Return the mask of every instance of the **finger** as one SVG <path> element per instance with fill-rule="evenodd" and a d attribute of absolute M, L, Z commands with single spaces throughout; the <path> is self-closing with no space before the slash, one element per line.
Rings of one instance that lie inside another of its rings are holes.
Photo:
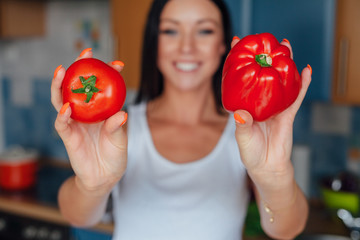
<path fill-rule="evenodd" d="M 231 48 L 233 48 L 240 40 L 240 38 L 236 36 L 234 36 L 231 43 Z"/>
<path fill-rule="evenodd" d="M 62 95 L 61 90 L 62 86 L 62 82 L 65 75 L 65 68 L 62 67 L 62 65 L 59 65 L 55 70 L 53 79 L 51 85 L 51 101 L 57 112 L 58 111 L 59 111 L 63 104 L 62 99 Z"/>
<path fill-rule="evenodd" d="M 92 48 L 87 48 L 83 50 L 80 54 L 75 60 L 76 61 L 80 59 L 86 58 L 90 58 L 93 57 Z"/>
<path fill-rule="evenodd" d="M 107 64 L 112 67 L 119 72 L 121 72 L 124 67 L 124 63 L 122 61 L 119 60 L 113 61 Z"/>
<path fill-rule="evenodd" d="M 311 81 L 312 69 L 310 65 L 309 65 L 303 69 L 301 75 L 302 86 L 301 88 L 298 96 L 294 103 L 292 104 L 291 109 L 296 113 L 300 107 L 304 99 L 309 86 Z"/>
<path fill-rule="evenodd" d="M 71 108 L 69 103 L 65 103 L 61 108 L 55 121 L 55 128 L 59 135 L 65 144 L 67 141 L 68 138 L 69 140 L 71 133 L 71 128 L 69 124 L 71 113 Z"/>
<path fill-rule="evenodd" d="M 125 126 L 125 124 L 127 120 L 127 113 L 123 111 L 119 111 L 119 112 L 115 114 L 106 120 L 104 124 L 105 131 L 113 145 L 123 149 L 126 150 L 127 142 Z"/>
<path fill-rule="evenodd" d="M 288 41 L 285 37 L 282 42 L 279 44 L 281 44 L 289 48 L 290 52 L 290 56 L 292 60 L 293 58 L 293 53 L 292 48 L 290 44 L 289 39 Z"/>
<path fill-rule="evenodd" d="M 250 141 L 252 135 L 252 131 L 253 119 L 250 113 L 244 110 L 238 110 L 234 112 L 234 117 L 236 125 L 236 130 L 235 135 L 240 149 L 242 149 L 244 145 Z"/>

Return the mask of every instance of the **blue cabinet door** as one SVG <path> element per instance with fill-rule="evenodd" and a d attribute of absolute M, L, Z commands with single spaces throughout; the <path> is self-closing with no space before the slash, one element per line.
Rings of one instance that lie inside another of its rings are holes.
<path fill-rule="evenodd" d="M 242 27 L 243 22 L 242 19 L 243 13 L 242 15 L 243 1 L 241 0 L 224 0 L 224 1 L 228 8 L 231 20 L 233 34 L 238 36 L 242 33 L 239 32 Z"/>
<path fill-rule="evenodd" d="M 280 42 L 284 38 L 289 40 L 293 49 L 295 63 L 300 71 L 309 64 L 312 66 L 313 70 L 312 82 L 305 100 L 315 100 L 326 101 L 330 101 L 333 69 L 333 49 L 335 21 L 336 0 L 225 0 L 230 7 L 235 33 L 239 33 L 240 37 L 250 34 L 269 32 L 275 35 Z"/>
<path fill-rule="evenodd" d="M 85 229 L 77 228 L 73 227 L 75 228 L 72 228 L 72 233 L 73 239 L 71 240 L 111 240 L 112 236 L 111 234 L 95 231 L 89 229 Z"/>

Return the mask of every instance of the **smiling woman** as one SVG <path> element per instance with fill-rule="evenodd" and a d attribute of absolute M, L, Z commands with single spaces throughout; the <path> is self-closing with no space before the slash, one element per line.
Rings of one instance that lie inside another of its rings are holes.
<path fill-rule="evenodd" d="M 195 48 L 198 56 L 201 50 L 205 47 L 213 48 L 215 46 L 202 46 L 199 48 L 199 41 L 208 41 L 212 39 L 213 44 L 217 44 L 220 46 L 224 43 L 225 50 L 221 48 L 215 51 L 222 52 L 220 62 L 225 61 L 226 56 L 224 53 L 230 51 L 230 44 L 232 37 L 231 25 L 229 15 L 225 3 L 221 1 L 209 1 L 209 5 L 205 8 L 213 10 L 217 8 L 220 12 L 215 12 L 213 16 L 202 9 L 199 11 L 206 12 L 202 19 L 196 19 L 197 15 L 189 16 L 191 12 L 199 10 L 199 3 L 198 1 L 193 1 L 198 7 L 191 10 L 191 8 L 186 10 L 186 6 L 176 2 L 172 3 L 178 5 L 181 9 L 185 9 L 188 15 L 181 17 L 189 20 L 182 23 L 176 21 L 173 16 L 164 16 L 169 18 L 167 19 L 162 16 L 162 22 L 160 18 L 161 11 L 167 1 L 154 1 L 153 7 L 149 14 L 145 30 L 144 41 L 142 56 L 142 63 L 140 85 L 136 103 L 140 103 L 141 101 L 154 99 L 162 93 L 163 89 L 163 73 L 160 73 L 158 66 L 158 61 L 157 57 L 160 53 L 158 41 L 170 39 L 170 36 L 165 37 L 160 35 L 172 35 L 177 34 L 177 38 L 181 37 L 190 42 L 181 42 L 178 44 L 184 44 L 185 48 L 192 47 L 193 49 L 195 39 L 199 49 Z M 220 113 L 223 110 L 221 100 L 221 73 L 221 66 L 213 73 L 211 86 L 212 93 L 215 97 L 215 101 L 217 109 Z M 193 62 L 186 61 L 177 63 L 180 69 L 193 70 L 198 67 L 199 62 Z M 177 27 L 177 29 L 165 29 L 167 32 L 161 32 L 161 24 L 167 24 L 171 27 Z M 191 24 L 190 20 L 195 24 L 190 31 L 189 29 L 184 32 L 184 27 Z M 196 34 L 191 35 L 191 31 L 197 31 Z M 214 62 L 218 61 L 215 56 Z M 190 56 L 183 55 L 183 58 Z M 162 51 L 166 51 L 165 47 Z M 168 64 L 175 64 L 173 62 Z M 214 54 L 213 50 L 211 53 Z"/>
<path fill-rule="evenodd" d="M 241 239 L 248 205 L 250 185 L 255 192 L 264 230 L 273 238 L 292 239 L 304 228 L 307 216 L 307 203 L 294 178 L 292 165 L 290 160 L 293 119 L 303 99 L 311 78 L 309 69 L 303 69 L 301 93 L 293 105 L 277 116 L 265 122 L 257 123 L 247 111 L 239 109 L 234 114 L 226 112 L 221 105 L 221 70 L 230 46 L 237 44 L 237 37 L 231 42 L 231 36 L 228 12 L 222 0 L 154 0 L 149 13 L 144 38 L 141 85 L 135 104 L 128 107 L 129 118 L 125 126 L 126 113 L 119 111 L 105 121 L 89 125 L 70 119 L 71 107 L 59 112 L 55 125 L 66 147 L 75 175 L 64 182 L 59 192 L 59 205 L 64 216 L 74 225 L 87 226 L 97 223 L 104 213 L 110 193 L 113 197 L 115 227 L 113 240 L 132 239 L 185 239 L 230 240 Z M 64 108 L 59 94 L 66 69 L 61 68 L 54 76 L 52 88 L 53 104 L 57 110 Z M 78 58 L 93 58 L 92 51 L 88 51 Z M 123 70 L 111 64 L 118 71 Z M 253 184 L 248 184 L 249 176 Z"/>
<path fill-rule="evenodd" d="M 209 0 L 209 4 L 205 5 L 200 1 L 172 1 L 166 5 L 160 17 L 158 51 L 158 66 L 164 77 L 164 84 L 175 85 L 180 89 L 184 91 L 193 88 L 203 88 L 201 89 L 211 88 L 211 80 L 219 65 L 226 48 L 224 42 L 221 14 L 214 3 Z"/>

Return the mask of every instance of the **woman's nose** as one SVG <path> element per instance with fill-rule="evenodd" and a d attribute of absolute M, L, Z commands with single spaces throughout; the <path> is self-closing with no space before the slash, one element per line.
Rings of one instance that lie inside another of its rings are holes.
<path fill-rule="evenodd" d="M 196 46 L 195 40 L 193 36 L 189 35 L 184 35 L 181 40 L 180 49 L 182 53 L 191 53 L 195 50 Z"/>

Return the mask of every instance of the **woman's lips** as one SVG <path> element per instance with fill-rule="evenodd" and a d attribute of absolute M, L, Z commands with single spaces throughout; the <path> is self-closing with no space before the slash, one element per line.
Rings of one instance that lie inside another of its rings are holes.
<path fill-rule="evenodd" d="M 176 68 L 184 72 L 190 72 L 195 70 L 199 68 L 200 64 L 198 63 L 181 62 L 176 62 L 175 64 Z"/>

